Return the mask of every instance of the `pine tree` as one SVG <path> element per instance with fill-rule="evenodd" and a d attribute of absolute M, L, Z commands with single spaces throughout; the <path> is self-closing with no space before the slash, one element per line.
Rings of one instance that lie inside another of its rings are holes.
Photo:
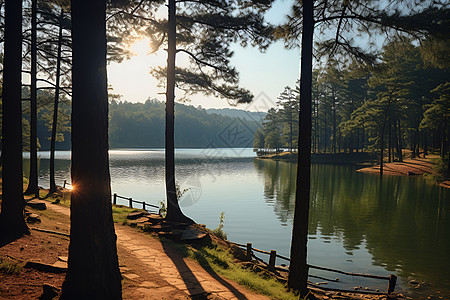
<path fill-rule="evenodd" d="M 23 196 L 22 154 L 21 89 L 22 49 L 22 1 L 10 0 L 5 0 L 5 42 L 4 47 L 5 55 L 3 75 L 2 112 L 2 205 L 0 217 L 0 246 L 23 235 L 30 232 L 25 222 L 24 213 L 25 202 Z"/>
<path fill-rule="evenodd" d="M 121 281 L 112 213 L 108 149 L 108 105 L 106 59 L 107 52 L 106 29 L 106 1 L 75 0 L 71 2 L 73 50 L 73 68 L 72 73 L 73 83 L 72 120 L 72 163 L 71 170 L 73 190 L 71 196 L 71 221 L 68 268 L 62 291 L 61 299 L 121 299 Z"/>

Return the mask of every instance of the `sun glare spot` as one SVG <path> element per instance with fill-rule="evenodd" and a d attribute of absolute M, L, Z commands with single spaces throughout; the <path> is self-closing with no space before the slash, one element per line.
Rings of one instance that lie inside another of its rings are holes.
<path fill-rule="evenodd" d="M 151 54 L 151 50 L 150 39 L 148 38 L 144 38 L 130 45 L 129 48 L 133 55 L 136 56 L 146 56 Z"/>

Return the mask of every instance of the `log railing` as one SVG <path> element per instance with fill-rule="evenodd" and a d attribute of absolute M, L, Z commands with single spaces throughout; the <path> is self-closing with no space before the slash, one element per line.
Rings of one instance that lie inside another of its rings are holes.
<path fill-rule="evenodd" d="M 136 203 L 142 205 L 142 209 L 147 211 L 151 211 L 147 208 L 154 208 L 158 209 L 158 215 L 160 207 L 159 206 L 147 203 L 144 201 L 135 200 L 130 197 L 130 198 L 118 195 L 115 193 L 112 195 L 113 199 L 113 204 L 116 205 L 117 203 L 117 198 L 123 199 L 128 201 L 128 206 L 131 208 L 133 208 L 133 203 Z M 155 212 L 154 210 L 151 212 Z"/>
<path fill-rule="evenodd" d="M 246 250 L 246 257 L 248 261 L 251 261 L 253 258 L 267 265 L 267 268 L 272 271 L 279 270 L 284 271 L 288 271 L 287 267 L 286 269 L 275 266 L 276 258 L 280 258 L 287 261 L 290 261 L 290 258 L 277 254 L 275 250 L 267 251 L 262 250 L 258 249 L 252 247 L 252 243 L 242 244 L 232 242 L 230 243 L 243 248 Z M 308 268 L 317 269 L 319 270 L 333 272 L 346 275 L 377 279 L 382 280 L 388 280 L 388 286 L 386 294 L 390 294 L 394 292 L 397 280 L 397 276 L 393 274 L 386 276 L 373 275 L 369 274 L 354 273 L 342 271 L 330 268 L 323 267 L 311 265 L 308 264 Z M 324 289 L 322 290 L 339 291 L 368 294 L 384 294 L 384 293 L 372 291 L 360 291 L 336 289 L 331 288 L 327 288 L 313 284 L 310 285 Z M 253 252 L 256 252 L 269 255 L 269 261 L 270 262 L 266 263 L 261 259 L 255 256 Z M 309 275 L 313 277 L 318 277 L 316 276 Z"/>

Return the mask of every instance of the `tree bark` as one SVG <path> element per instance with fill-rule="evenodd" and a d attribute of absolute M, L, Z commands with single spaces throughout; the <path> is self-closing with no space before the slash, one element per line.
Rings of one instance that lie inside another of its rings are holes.
<path fill-rule="evenodd" d="M 403 155 L 402 151 L 403 145 L 402 141 L 401 128 L 401 124 L 399 119 L 398 122 L 398 138 L 399 152 L 398 154 L 399 158 L 399 162 L 402 162 L 403 160 Z"/>
<path fill-rule="evenodd" d="M 106 59 L 106 1 L 75 0 L 71 2 L 73 54 L 72 81 L 73 85 L 72 106 L 72 161 L 71 172 L 73 189 L 71 199 L 71 220 L 68 269 L 62 289 L 61 299 L 121 299 L 121 276 L 118 263 L 116 240 L 112 216 L 108 147 L 108 105 Z"/>
<path fill-rule="evenodd" d="M 57 60 L 56 71 L 55 94 L 54 100 L 53 119 L 51 136 L 50 153 L 50 184 L 49 195 L 56 191 L 55 174 L 55 156 L 56 138 L 58 118 L 59 95 L 60 85 L 61 58 L 63 26 L 62 22 L 63 22 L 64 11 L 62 8 L 59 20 L 59 34 L 58 39 Z"/>
<path fill-rule="evenodd" d="M 333 153 L 336 154 L 336 100 L 334 90 L 333 93 Z"/>
<path fill-rule="evenodd" d="M 176 0 L 168 0 L 168 44 L 167 75 L 166 98 L 166 116 L 165 149 L 165 173 L 167 201 L 167 210 L 166 219 L 170 221 L 193 223 L 195 223 L 183 214 L 179 205 L 177 197 L 175 177 L 174 132 L 174 111 L 175 89 L 175 70 L 176 48 Z"/>
<path fill-rule="evenodd" d="M 391 160 L 391 147 L 392 149 L 391 140 L 391 121 L 389 117 L 388 126 L 388 161 L 389 163 L 393 162 Z"/>
<path fill-rule="evenodd" d="M 327 153 L 327 140 L 328 142 L 327 137 L 327 112 L 326 107 L 324 107 L 324 153 Z M 323 105 L 325 106 L 325 104 Z"/>
<path fill-rule="evenodd" d="M 21 91 L 22 49 L 22 1 L 10 0 L 5 0 L 5 19 L 3 87 L 2 150 L 2 208 L 0 216 L 0 246 L 30 232 L 24 220 L 24 210 L 25 202 L 23 196 L 22 151 L 22 124 Z"/>
<path fill-rule="evenodd" d="M 37 0 L 32 0 L 31 29 L 31 57 L 30 61 L 31 66 L 30 95 L 30 170 L 28 187 L 25 194 L 34 194 L 37 198 L 39 197 L 38 180 L 37 146 L 37 67 L 37 25 Z"/>
<path fill-rule="evenodd" d="M 288 287 L 299 291 L 302 296 L 306 296 L 308 292 L 307 283 L 308 276 L 307 255 L 307 242 L 309 211 L 310 189 L 311 149 L 311 96 L 312 74 L 312 59 L 313 37 L 314 26 L 313 13 L 313 0 L 307 0 L 303 2 L 303 19 L 301 63 L 300 98 L 299 139 L 297 171 L 296 197 L 291 247 L 291 258 L 289 270 Z"/>

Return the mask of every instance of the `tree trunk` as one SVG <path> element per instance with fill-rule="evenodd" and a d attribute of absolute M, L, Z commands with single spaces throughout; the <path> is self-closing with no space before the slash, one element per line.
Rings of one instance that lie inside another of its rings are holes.
<path fill-rule="evenodd" d="M 334 91 L 333 93 L 333 153 L 336 154 L 336 102 L 334 94 Z"/>
<path fill-rule="evenodd" d="M 364 152 L 365 146 L 365 131 L 363 126 L 362 128 L 362 135 L 361 148 L 361 152 Z"/>
<path fill-rule="evenodd" d="M 167 210 L 166 219 L 170 221 L 193 223 L 195 223 L 183 214 L 180 208 L 177 197 L 175 177 L 174 132 L 174 111 L 175 89 L 175 69 L 176 47 L 176 0 L 168 0 L 168 43 L 167 76 L 166 99 L 166 116 L 165 149 L 165 173 L 167 201 Z"/>
<path fill-rule="evenodd" d="M 338 153 L 342 152 L 341 151 L 341 142 L 342 142 L 341 138 L 342 140 L 341 136 L 341 132 L 339 129 L 339 136 L 338 140 L 339 138 L 338 147 Z"/>
<path fill-rule="evenodd" d="M 391 147 L 392 149 L 391 140 L 391 121 L 389 118 L 388 125 L 388 162 L 390 163 L 392 162 L 391 157 Z"/>
<path fill-rule="evenodd" d="M 319 120 L 319 105 L 318 101 L 315 101 L 316 105 L 316 112 L 315 121 L 315 125 L 316 133 L 315 131 L 316 147 L 316 152 L 319 153 L 320 153 L 320 137 Z"/>
<path fill-rule="evenodd" d="M 326 107 L 324 107 L 324 153 L 328 152 L 327 151 L 327 112 Z M 325 106 L 325 104 L 323 105 Z"/>
<path fill-rule="evenodd" d="M 22 128 L 21 89 L 22 51 L 22 1 L 10 0 L 5 0 L 5 19 L 4 52 L 3 87 L 2 150 L 2 177 L 3 181 L 2 186 L 2 207 L 0 217 L 0 246 L 30 232 L 24 220 L 24 210 L 25 202 L 23 196 L 22 151 Z"/>
<path fill-rule="evenodd" d="M 291 110 L 290 115 L 290 127 L 289 144 L 289 152 L 293 153 L 292 152 L 292 148 L 293 148 L 292 144 L 293 136 L 293 113 Z"/>
<path fill-rule="evenodd" d="M 403 151 L 402 153 L 403 148 L 403 144 L 401 132 L 401 124 L 399 119 L 398 124 L 398 131 L 399 147 L 399 154 L 398 152 L 399 158 L 399 162 L 402 162 L 403 160 Z"/>
<path fill-rule="evenodd" d="M 381 132 L 380 143 L 380 176 L 381 178 L 383 174 L 384 160 L 384 146 L 385 148 L 384 141 L 384 124 Z"/>
<path fill-rule="evenodd" d="M 56 138 L 58 118 L 59 93 L 60 85 L 61 54 L 62 45 L 63 23 L 62 25 L 63 19 L 64 11 L 65 10 L 61 9 L 61 13 L 59 21 L 59 35 L 58 40 L 57 59 L 56 72 L 55 93 L 54 102 L 53 119 L 51 136 L 50 155 L 50 186 L 49 195 L 56 192 L 55 173 L 55 154 Z"/>
<path fill-rule="evenodd" d="M 30 92 L 30 170 L 28 187 L 25 194 L 33 194 L 37 197 L 39 197 L 38 180 L 37 147 L 37 77 L 37 31 L 36 26 L 37 20 L 37 0 L 32 0 L 31 33 L 31 69 Z"/>
<path fill-rule="evenodd" d="M 72 105 L 72 161 L 71 172 L 73 189 L 71 199 L 71 220 L 68 269 L 62 289 L 61 299 L 121 299 L 121 276 L 118 263 L 116 240 L 112 215 L 108 146 L 108 105 L 106 59 L 106 1 L 77 0 L 71 2 L 73 54 L 72 81 L 73 86 Z"/>
<path fill-rule="evenodd" d="M 426 155 L 428 155 L 428 137 L 426 133 L 427 132 L 422 132 L 423 146 L 424 153 L 423 157 L 426 158 Z"/>
<path fill-rule="evenodd" d="M 308 276 L 307 255 L 307 242 L 309 211 L 310 189 L 311 149 L 311 96 L 312 74 L 312 58 L 313 36 L 314 25 L 313 14 L 313 0 L 307 0 L 303 2 L 303 17 L 301 65 L 300 92 L 301 98 L 299 125 L 299 138 L 296 191 L 296 197 L 290 257 L 291 257 L 288 281 L 288 287 L 299 291 L 302 296 L 306 296 L 308 292 L 307 283 Z"/>
<path fill-rule="evenodd" d="M 313 108 L 314 126 L 313 146 L 313 153 L 316 153 L 317 137 L 317 121 L 315 116 L 317 115 L 316 103 L 315 99 L 313 103 L 312 102 Z"/>

